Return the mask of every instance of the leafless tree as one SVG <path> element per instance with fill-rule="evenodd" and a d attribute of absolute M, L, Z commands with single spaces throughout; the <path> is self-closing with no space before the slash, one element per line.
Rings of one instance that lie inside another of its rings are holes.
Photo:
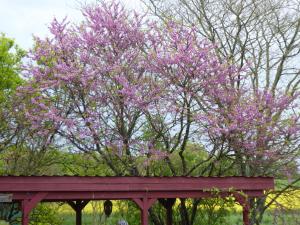
<path fill-rule="evenodd" d="M 227 60 L 241 67 L 248 67 L 247 78 L 245 81 L 253 91 L 262 90 L 272 93 L 275 97 L 280 93 L 284 93 L 288 95 L 294 96 L 299 89 L 300 79 L 300 64 L 296 62 L 300 59 L 300 0 L 143 0 L 148 10 L 162 22 L 165 23 L 171 18 L 176 21 L 190 27 L 195 27 L 200 36 L 209 40 L 217 45 L 217 53 L 221 60 Z M 286 165 L 292 160 L 296 161 L 299 156 L 299 147 L 296 143 L 292 148 L 282 149 L 282 154 L 289 155 L 281 163 L 275 162 L 269 165 L 263 165 L 250 173 L 244 171 L 240 171 L 241 174 L 252 175 L 277 175 L 278 168 Z M 251 224 L 260 224 L 262 220 L 264 212 L 271 205 L 266 203 L 266 198 L 261 199 L 252 199 L 251 202 L 252 209 Z M 276 201 L 276 198 L 291 187 L 287 185 L 276 191 L 275 197 L 271 201 Z M 243 84 L 238 80 L 233 87 L 239 89 Z M 291 185 L 297 183 L 300 179 L 296 177 Z"/>

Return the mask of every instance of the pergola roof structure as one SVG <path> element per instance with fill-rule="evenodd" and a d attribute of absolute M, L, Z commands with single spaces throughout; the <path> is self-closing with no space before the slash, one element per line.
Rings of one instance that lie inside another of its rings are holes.
<path fill-rule="evenodd" d="M 18 201 L 22 203 L 22 225 L 29 225 L 29 212 L 40 202 L 52 202 L 56 201 L 61 202 L 68 202 L 76 212 L 76 225 L 81 225 L 81 211 L 90 200 L 132 200 L 138 205 L 141 210 L 141 225 L 148 225 L 148 210 L 155 201 L 159 199 L 165 199 L 165 202 L 171 204 L 164 204 L 168 212 L 172 213 L 172 207 L 175 198 L 207 198 L 215 196 L 214 190 L 218 190 L 220 197 L 233 196 L 243 207 L 243 219 L 245 225 L 249 225 L 249 204 L 248 197 L 259 197 L 264 195 L 264 191 L 266 191 L 274 188 L 274 179 L 271 177 L 122 177 L 72 176 L 2 176 L 0 179 L 0 193 L 12 194 L 13 201 Z M 172 216 L 167 215 L 167 225 L 172 224 Z"/>

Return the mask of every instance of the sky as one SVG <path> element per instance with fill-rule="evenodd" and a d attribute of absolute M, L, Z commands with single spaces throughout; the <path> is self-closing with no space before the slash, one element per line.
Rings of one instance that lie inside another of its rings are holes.
<path fill-rule="evenodd" d="M 79 22 L 82 18 L 79 8 L 81 3 L 93 3 L 97 0 L 0 0 L 0 33 L 5 33 L 7 37 L 13 38 L 20 47 L 27 50 L 33 45 L 32 35 L 43 37 L 48 34 L 48 27 L 53 18 L 55 17 L 59 20 L 67 16 L 70 21 Z M 140 0 L 118 0 L 130 9 L 134 9 L 142 12 L 143 6 Z"/>

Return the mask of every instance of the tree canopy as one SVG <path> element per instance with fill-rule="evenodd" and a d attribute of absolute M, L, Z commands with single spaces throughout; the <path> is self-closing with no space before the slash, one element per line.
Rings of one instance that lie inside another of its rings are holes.
<path fill-rule="evenodd" d="M 15 44 L 13 39 L 8 38 L 3 34 L 1 34 L 0 39 L 0 84 L 1 98 L 3 98 L 3 95 L 10 90 L 14 90 L 18 86 L 21 84 L 22 80 L 20 77 L 20 70 L 21 60 L 23 56 L 24 58 L 25 52 L 17 46 Z"/>
<path fill-rule="evenodd" d="M 15 168 L 16 173 L 25 168 L 35 168 L 33 173 L 39 173 L 56 161 L 52 158 L 62 158 L 75 163 L 66 170 L 76 174 L 77 162 L 87 159 L 78 170 L 82 174 L 137 175 L 210 176 L 214 175 L 275 176 L 279 177 L 290 173 L 290 169 L 295 167 L 295 158 L 299 156 L 299 93 L 298 89 L 299 75 L 290 60 L 298 53 L 296 40 L 299 24 L 291 21 L 290 37 L 277 30 L 287 28 L 285 24 L 281 26 L 276 19 L 277 8 L 270 5 L 262 11 L 275 21 L 264 20 L 262 25 L 272 29 L 268 35 L 260 26 L 261 17 L 253 6 L 254 1 L 249 5 L 237 2 L 231 5 L 225 0 L 220 3 L 199 0 L 199 8 L 182 0 L 178 1 L 190 13 L 187 18 L 183 12 L 172 4 L 155 5 L 158 1 L 150 1 L 150 8 L 161 20 L 153 19 L 125 9 L 120 3 L 102 1 L 94 5 L 87 5 L 82 8 L 83 22 L 76 24 L 66 19 L 59 21 L 54 19 L 49 27 L 50 35 L 45 38 L 35 37 L 35 45 L 22 65 L 23 82 L 19 75 L 21 60 L 25 52 L 14 46 L 14 42 L 2 35 L 0 50 L 0 97 L 4 96 L 0 104 L 7 104 L 0 111 L 0 145 L 7 147 L 7 143 L 15 143 L 16 162 L 23 163 L 24 167 Z M 193 224 L 195 216 L 189 215 L 189 211 L 196 212 L 200 201 L 196 200 L 190 204 L 182 198 L 179 205 L 182 224 Z M 252 208 L 266 207 L 266 198 L 252 200 Z M 217 27 L 219 19 L 234 14 L 232 23 L 222 20 L 223 26 Z M 227 11 L 214 14 L 213 4 Z M 154 222 L 161 225 L 154 211 L 150 210 Z M 270 51 L 278 48 L 278 55 L 271 55 Z M 290 78 L 283 82 L 283 77 L 291 73 Z M 200 19 L 196 17 L 195 9 L 199 10 Z M 254 14 L 246 14 L 251 8 Z M 65 154 L 68 150 L 72 155 Z M 247 21 L 252 25 L 246 26 Z M 248 28 L 255 30 L 251 33 Z"/>
<path fill-rule="evenodd" d="M 7 37 L 3 34 L 1 34 L 0 39 L 0 152 L 11 143 L 13 138 L 15 135 L 14 122 L 12 118 L 13 110 L 11 103 L 12 101 L 12 96 L 18 86 L 22 83 L 22 79 L 20 76 L 20 68 L 22 61 L 22 57 L 25 57 L 25 52 L 16 45 L 13 40 Z"/>

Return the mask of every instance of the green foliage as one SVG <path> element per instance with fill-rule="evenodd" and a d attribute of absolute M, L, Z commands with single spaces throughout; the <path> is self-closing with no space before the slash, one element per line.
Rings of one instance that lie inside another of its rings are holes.
<path fill-rule="evenodd" d="M 4 221 L 0 221 L 0 225 L 9 225 L 9 223 Z"/>
<path fill-rule="evenodd" d="M 60 166 L 60 162 L 61 164 L 63 159 L 62 157 L 62 153 L 55 149 L 50 148 L 45 151 L 39 151 L 35 149 L 31 149 L 24 144 L 23 145 L 11 146 L 2 151 L 0 155 L 0 175 L 8 175 L 6 174 L 15 175 L 58 175 L 62 173 Z"/>
<path fill-rule="evenodd" d="M 20 208 L 20 204 L 15 202 L 13 203 L 0 203 L 0 222 L 3 221 L 9 221 L 10 223 L 10 225 L 18 225 L 20 222 L 20 215 L 21 217 Z"/>
<path fill-rule="evenodd" d="M 21 49 L 16 45 L 15 46 L 14 40 L 8 38 L 3 34 L 1 34 L 0 39 L 0 102 L 4 98 L 6 94 L 13 90 L 22 83 L 22 80 L 19 75 L 20 70 L 20 66 L 22 58 L 25 56 L 25 51 Z"/>
<path fill-rule="evenodd" d="M 59 207 L 58 205 L 49 203 L 41 203 L 31 212 L 30 217 L 30 225 L 60 225 L 64 222 L 63 221 L 61 217 L 57 212 Z"/>
<path fill-rule="evenodd" d="M 300 221 L 300 214 L 299 210 L 279 212 L 270 210 L 266 212 L 266 213 L 261 224 L 264 225 L 273 225 L 275 224 L 282 225 L 286 224 L 291 225 L 298 225 Z M 224 219 L 225 222 L 221 225 L 239 225 L 243 224 L 242 215 L 241 211 L 230 210 Z M 63 219 L 63 223 L 60 225 L 74 225 L 75 221 L 75 213 L 59 213 Z M 124 216 L 124 219 L 131 225 L 140 225 L 140 218 L 134 216 L 140 211 L 136 210 L 132 216 L 132 210 L 127 213 L 127 220 Z M 119 213 L 114 213 L 111 217 L 106 219 L 106 221 L 102 223 L 97 223 L 103 225 L 114 225 L 117 220 L 121 218 Z M 94 215 L 90 213 L 83 213 L 83 225 L 94 225 L 93 220 Z M 205 225 L 212 224 L 201 220 L 200 216 L 194 224 L 198 225 Z M 174 223 L 174 225 L 178 225 L 178 223 Z M 164 217 L 161 219 L 164 221 Z M 176 211 L 176 216 L 178 216 Z"/>
<path fill-rule="evenodd" d="M 231 224 L 226 221 L 226 217 L 230 214 L 230 210 L 234 205 L 234 200 L 231 198 L 226 199 L 218 198 L 210 198 L 206 199 L 201 200 L 196 220 L 197 221 L 207 225 L 223 225 L 227 224 L 229 225 Z M 197 222 L 194 224 L 198 224 Z"/>
<path fill-rule="evenodd" d="M 214 198 L 192 199 L 184 199 L 184 208 L 185 206 L 189 216 L 189 220 L 191 224 L 216 225 L 230 225 L 232 224 L 226 220 L 232 211 L 231 209 L 235 203 L 233 198 L 229 198 L 223 199 L 216 194 Z M 182 219 L 181 216 L 182 207 L 182 203 L 178 198 L 173 208 L 173 224 L 181 224 Z M 160 221 L 165 221 L 166 214 L 165 210 L 163 206 L 157 202 L 153 205 L 151 209 L 158 217 Z M 193 213 L 195 209 L 198 210 L 196 214 Z"/>
<path fill-rule="evenodd" d="M 34 208 L 30 214 L 30 225 L 62 225 L 63 223 L 62 216 L 58 213 L 59 209 L 59 205 L 57 204 L 45 203 L 40 203 Z M 6 211 L 8 211 L 4 217 L 0 217 L 0 225 L 8 224 L 13 225 L 17 225 L 21 223 L 21 216 L 20 207 L 15 207 L 15 204 L 6 204 L 7 206 L 3 208 L 0 207 L 1 211 L 1 212 Z M 2 223 L 1 219 L 4 219 Z"/>
<path fill-rule="evenodd" d="M 19 75 L 21 61 L 25 54 L 25 52 L 16 45 L 12 39 L 8 38 L 3 34 L 0 34 L 0 151 L 1 151 L 10 144 L 12 140 L 15 135 L 15 130 L 11 127 L 14 127 L 15 119 L 12 114 L 13 110 L 12 101 L 12 95 L 17 87 L 23 82 Z"/>
<path fill-rule="evenodd" d="M 281 188 L 285 187 L 290 183 L 294 181 L 292 180 L 290 181 L 285 179 L 275 179 L 275 185 L 276 189 L 280 190 Z M 300 180 L 296 181 L 298 182 L 293 183 L 293 186 L 294 188 L 299 190 L 300 188 Z"/>
<path fill-rule="evenodd" d="M 140 225 L 140 211 L 137 207 L 136 204 L 131 201 L 121 200 L 122 201 L 116 200 L 118 201 L 113 201 L 113 209 L 112 213 L 108 218 L 104 212 L 103 205 L 104 201 L 91 201 L 87 207 L 83 210 L 82 214 L 82 218 L 83 224 L 88 225 L 93 225 L 97 224 L 106 225 L 113 225 L 117 224 L 119 220 L 125 220 L 131 225 Z M 61 224 L 68 225 L 75 224 L 75 213 L 72 209 L 72 211 L 59 212 L 59 214 L 64 222 Z"/>
<path fill-rule="evenodd" d="M 76 175 L 85 176 L 106 176 L 113 175 L 112 171 L 109 168 L 101 159 L 98 153 L 97 152 L 85 153 L 74 153 L 58 151 L 59 156 L 57 157 L 60 159 L 58 164 L 59 170 L 58 174 Z"/>

